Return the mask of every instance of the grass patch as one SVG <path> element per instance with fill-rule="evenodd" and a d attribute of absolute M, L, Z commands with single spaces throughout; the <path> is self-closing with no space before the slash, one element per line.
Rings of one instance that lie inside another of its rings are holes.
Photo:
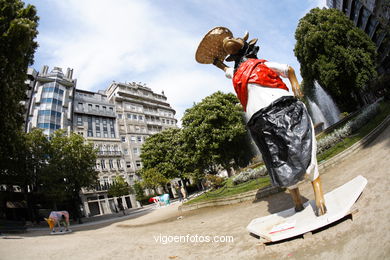
<path fill-rule="evenodd" d="M 226 197 L 254 190 L 258 190 L 270 185 L 270 179 L 267 175 L 267 177 L 258 178 L 258 179 L 250 181 L 237 185 L 233 184 L 232 178 L 227 179 L 226 183 L 222 188 L 212 191 L 207 192 L 183 204 L 187 205 L 195 203 L 203 202 Z"/>
<path fill-rule="evenodd" d="M 380 112 L 365 125 L 356 132 L 351 136 L 346 138 L 321 154 L 317 156 L 319 162 L 326 160 L 334 156 L 348 148 L 360 140 L 368 134 L 382 122 L 390 113 L 390 103 L 386 102 L 382 102 L 380 105 Z M 233 185 L 232 178 L 227 179 L 225 184 L 222 188 L 212 191 L 203 194 L 196 198 L 184 203 L 184 205 L 189 205 L 195 203 L 204 202 L 216 199 L 227 197 L 238 194 L 257 189 L 261 189 L 271 184 L 269 177 L 263 177 L 255 180 L 250 181 L 237 185 Z"/>
<path fill-rule="evenodd" d="M 380 124 L 390 113 L 390 103 L 381 102 L 380 107 L 380 112 L 365 125 L 356 132 L 351 136 L 346 138 L 329 149 L 317 156 L 318 162 L 321 162 L 327 160 L 343 151 L 359 141 L 368 134 Z"/>

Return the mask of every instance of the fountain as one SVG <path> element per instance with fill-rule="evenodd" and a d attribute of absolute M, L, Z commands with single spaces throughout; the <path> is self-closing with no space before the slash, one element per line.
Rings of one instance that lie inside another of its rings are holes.
<path fill-rule="evenodd" d="M 323 125 L 323 130 L 330 126 L 334 124 L 340 120 L 340 112 L 337 106 L 330 96 L 330 95 L 326 93 L 324 89 L 315 80 L 314 87 L 314 96 L 315 100 L 308 99 L 311 110 L 312 117 L 314 125 L 319 125 L 322 121 Z"/>
<path fill-rule="evenodd" d="M 314 102 L 309 99 L 308 98 L 309 105 L 311 109 L 312 118 L 314 126 L 315 125 L 317 125 L 323 123 L 323 127 L 324 129 L 328 127 L 329 126 L 328 122 L 325 117 L 321 110 L 320 109 L 315 102 Z"/>
<path fill-rule="evenodd" d="M 340 120 L 340 111 L 335 103 L 332 99 L 330 95 L 326 93 L 324 89 L 320 86 L 317 81 L 314 82 L 315 86 L 314 90 L 316 101 L 316 102 L 319 106 L 319 108 L 324 116 L 329 126 L 332 125 Z"/>

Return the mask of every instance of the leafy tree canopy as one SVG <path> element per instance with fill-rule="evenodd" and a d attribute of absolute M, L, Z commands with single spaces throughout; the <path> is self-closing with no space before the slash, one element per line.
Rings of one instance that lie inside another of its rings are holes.
<path fill-rule="evenodd" d="M 246 165 L 253 154 L 251 149 L 244 122 L 243 111 L 235 95 L 231 94 L 225 94 L 221 92 L 217 92 L 202 100 L 202 101 L 186 111 L 183 117 L 183 134 L 187 147 L 186 151 L 192 151 L 191 157 L 197 169 L 201 172 L 208 170 L 215 169 L 219 164 L 229 172 L 231 167 L 236 167 Z"/>
<path fill-rule="evenodd" d="M 113 197 L 118 197 L 134 193 L 131 187 L 121 176 L 116 176 L 114 181 L 113 183 L 108 190 L 108 195 L 115 196 Z"/>
<path fill-rule="evenodd" d="M 34 6 L 28 5 L 25 8 L 23 2 L 19 0 L 0 0 L 0 99 L 0 105 L 3 109 L 2 118 L 0 121 L 0 174 L 5 175 L 15 161 L 13 160 L 18 149 L 16 139 L 17 139 L 23 123 L 23 108 L 20 102 L 25 99 L 25 86 L 26 72 L 28 65 L 33 62 L 33 57 L 37 44 L 34 40 L 37 35 L 37 30 L 38 18 L 36 14 L 36 10 Z"/>
<path fill-rule="evenodd" d="M 169 178 L 168 180 L 161 172 L 154 168 L 148 168 L 150 169 L 143 168 L 140 173 L 142 178 L 142 180 L 141 185 L 145 188 L 154 189 L 155 191 L 158 187 L 163 186 L 169 182 Z"/>
<path fill-rule="evenodd" d="M 297 58 L 301 66 L 301 74 L 305 83 L 305 93 L 310 95 L 314 80 L 317 80 L 322 87 L 334 98 L 336 102 L 343 110 L 348 111 L 354 110 L 360 102 L 358 98 L 368 82 L 376 77 L 375 64 L 376 52 L 376 48 L 374 44 L 365 33 L 354 25 L 343 13 L 336 9 L 324 9 L 314 8 L 300 20 L 295 33 L 296 43 L 294 51 Z"/>

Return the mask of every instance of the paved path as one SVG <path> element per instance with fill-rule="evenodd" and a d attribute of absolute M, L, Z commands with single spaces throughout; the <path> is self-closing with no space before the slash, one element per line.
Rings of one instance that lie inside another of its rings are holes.
<path fill-rule="evenodd" d="M 180 219 L 177 205 L 153 211 L 148 214 L 100 228 L 80 230 L 66 235 L 52 236 L 36 231 L 0 240 L 0 259 L 164 259 L 255 259 L 375 259 L 388 259 L 390 253 L 390 126 L 376 139 L 363 149 L 327 171 L 322 177 L 325 192 L 332 190 L 359 175 L 366 177 L 368 182 L 363 194 L 356 204 L 360 211 L 353 222 L 347 220 L 323 230 L 306 239 L 299 238 L 268 246 L 264 249 L 259 245 L 259 241 L 249 235 L 245 228 L 251 219 L 277 212 L 292 206 L 290 196 L 286 193 L 279 193 L 256 202 L 250 201 L 238 204 L 221 207 L 208 208 L 187 212 Z M 228 236 L 233 238 L 234 242 L 219 243 L 215 242 L 195 241 L 199 236 L 214 238 L 214 236 Z M 314 198 L 310 182 L 300 186 L 303 197 L 310 199 Z M 172 236 L 183 236 L 182 242 L 165 243 L 168 238 L 175 238 Z M 187 235 L 191 240 L 186 242 Z"/>

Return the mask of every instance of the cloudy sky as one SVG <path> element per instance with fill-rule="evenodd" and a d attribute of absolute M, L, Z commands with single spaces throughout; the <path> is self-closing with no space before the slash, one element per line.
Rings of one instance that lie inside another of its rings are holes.
<path fill-rule="evenodd" d="M 172 107 L 177 111 L 176 118 L 180 120 L 185 110 L 209 95 L 217 91 L 234 92 L 231 82 L 225 78 L 223 72 L 211 65 L 198 64 L 194 59 L 197 46 L 204 35 L 212 28 L 218 26 L 228 27 L 236 37 L 242 37 L 245 31 L 249 32 L 249 39 L 258 38 L 260 47 L 259 57 L 272 61 L 290 64 L 299 75 L 299 65 L 293 53 L 295 42 L 294 33 L 299 20 L 312 8 L 325 6 L 325 0 L 206 0 L 36 0 L 24 1 L 36 6 L 40 17 L 38 41 L 39 47 L 36 52 L 33 67 L 39 71 L 43 65 L 48 65 L 50 69 L 55 66 L 74 69 L 74 76 L 77 80 L 77 88 L 92 91 L 106 89 L 112 81 L 121 82 L 143 82 L 155 92 L 164 91 Z"/>

